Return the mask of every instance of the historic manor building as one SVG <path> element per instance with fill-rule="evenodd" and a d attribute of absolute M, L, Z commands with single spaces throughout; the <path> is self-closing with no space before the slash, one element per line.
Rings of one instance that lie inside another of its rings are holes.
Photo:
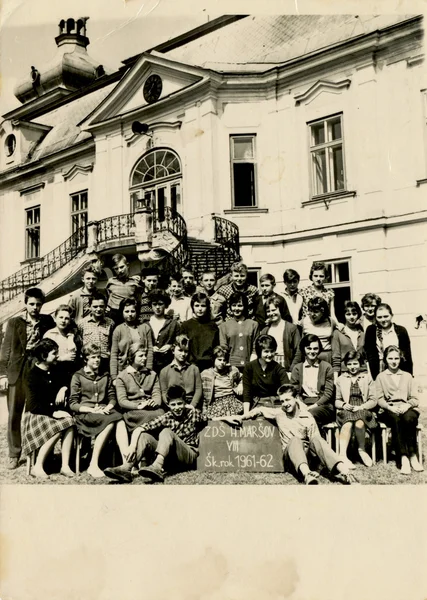
<path fill-rule="evenodd" d="M 15 91 L 22 105 L 3 116 L 0 133 L 0 317 L 3 322 L 22 308 L 23 288 L 38 283 L 56 302 L 77 287 L 83 265 L 101 256 L 108 272 L 108 257 L 117 250 L 128 255 L 135 273 L 143 262 L 159 261 L 171 268 L 192 260 L 198 271 L 210 263 L 221 275 L 239 254 L 250 268 L 254 282 L 261 272 L 272 272 L 280 282 L 285 268 L 297 269 L 305 285 L 312 260 L 323 260 L 330 266 L 330 285 L 336 292 L 338 315 L 346 298 L 360 299 L 368 290 L 376 292 L 393 307 L 396 322 L 407 327 L 413 341 L 416 375 L 427 375 L 425 323 L 415 330 L 415 317 L 426 314 L 427 260 L 426 225 L 427 207 L 427 79 L 424 61 L 421 16 L 225 16 L 126 60 L 116 73 L 94 62 L 87 52 L 86 19 L 60 21 L 56 57 L 47 65 L 29 65 L 28 75 Z"/>

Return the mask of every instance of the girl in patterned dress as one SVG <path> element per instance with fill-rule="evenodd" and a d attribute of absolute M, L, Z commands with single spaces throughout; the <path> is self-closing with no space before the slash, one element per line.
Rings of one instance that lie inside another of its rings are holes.
<path fill-rule="evenodd" d="M 326 265 L 322 262 L 315 261 L 312 264 L 309 277 L 312 282 L 312 284 L 300 290 L 300 293 L 303 299 L 302 312 L 303 317 L 308 314 L 308 304 L 309 300 L 316 297 L 320 297 L 327 303 L 331 317 L 335 322 L 336 320 L 334 308 L 334 299 L 335 295 L 333 289 L 327 289 L 324 284 L 327 273 Z"/>
<path fill-rule="evenodd" d="M 366 429 L 372 430 L 377 426 L 375 415 L 372 411 L 377 404 L 376 400 L 374 384 L 368 373 L 361 371 L 363 363 L 359 351 L 350 350 L 344 357 L 344 363 L 347 370 L 336 380 L 336 396 L 335 407 L 337 408 L 336 421 L 341 428 L 340 433 L 340 456 L 351 469 L 356 467 L 347 457 L 347 451 L 353 430 L 357 441 L 359 456 L 366 468 L 372 466 L 372 460 L 365 450 L 365 437 Z"/>
<path fill-rule="evenodd" d="M 61 457 L 62 456 L 61 474 L 67 477 L 71 477 L 75 474 L 70 469 L 69 463 L 74 434 L 74 420 L 64 407 L 67 390 L 55 372 L 55 364 L 57 360 L 59 348 L 55 341 L 48 339 L 44 339 L 37 344 L 33 350 L 34 363 L 27 373 L 25 378 L 26 402 L 26 411 L 23 421 L 23 444 L 22 455 L 26 456 L 39 449 L 35 465 L 30 472 L 32 476 L 46 479 L 48 476 L 44 469 L 44 462 L 58 440 L 62 437 Z"/>
<path fill-rule="evenodd" d="M 201 373 L 204 401 L 204 411 L 209 419 L 216 417 L 239 415 L 243 413 L 243 403 L 237 396 L 242 396 L 243 392 L 242 376 L 238 368 L 229 364 L 229 359 L 230 353 L 226 346 L 220 345 L 215 347 L 213 351 L 214 359 L 214 367 L 205 370 Z"/>

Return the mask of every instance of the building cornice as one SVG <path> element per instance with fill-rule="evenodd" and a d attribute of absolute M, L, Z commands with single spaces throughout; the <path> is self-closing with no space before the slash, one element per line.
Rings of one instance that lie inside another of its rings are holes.
<path fill-rule="evenodd" d="M 45 182 L 40 182 L 40 183 L 25 187 L 26 188 L 21 188 L 19 191 L 20 196 L 31 194 L 44 188 L 45 186 Z"/>

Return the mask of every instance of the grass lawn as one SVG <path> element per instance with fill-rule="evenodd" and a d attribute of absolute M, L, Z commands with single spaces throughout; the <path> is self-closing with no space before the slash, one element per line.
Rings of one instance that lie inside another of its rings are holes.
<path fill-rule="evenodd" d="M 60 463 L 59 449 L 57 446 L 50 463 L 46 465 L 47 472 L 52 473 L 48 480 L 40 480 L 26 475 L 25 461 L 21 461 L 18 469 L 10 471 L 6 469 L 7 449 L 6 424 L 1 424 L 0 429 L 0 479 L 3 484 L 20 484 L 43 485 L 57 484 L 66 485 L 116 485 L 112 481 L 106 478 L 96 480 L 92 478 L 84 471 L 78 476 L 69 479 L 58 474 Z M 298 484 L 295 478 L 287 473 L 248 473 L 244 472 L 228 473 L 219 473 L 191 471 L 184 473 L 177 474 L 166 478 L 165 484 L 170 485 L 178 484 L 187 485 L 203 484 L 208 485 L 278 485 L 283 484 L 294 485 Z M 369 469 L 358 463 L 354 473 L 361 484 L 380 484 L 384 485 L 405 484 L 427 484 L 427 443 L 426 439 L 427 425 L 427 407 L 421 407 L 420 423 L 424 424 L 423 439 L 423 460 L 426 470 L 421 473 L 414 473 L 410 476 L 400 475 L 392 456 L 390 462 L 385 466 L 381 459 L 381 444 L 377 441 L 377 458 L 381 461 Z M 321 476 L 320 483 L 325 484 L 339 484 Z M 140 478 L 136 478 L 131 485 L 140 485 Z"/>

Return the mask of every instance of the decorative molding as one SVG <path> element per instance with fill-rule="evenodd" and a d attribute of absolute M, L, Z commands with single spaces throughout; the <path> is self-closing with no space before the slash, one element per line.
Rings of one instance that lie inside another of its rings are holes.
<path fill-rule="evenodd" d="M 254 215 L 261 214 L 265 214 L 269 212 L 269 208 L 255 208 L 257 207 L 252 208 L 246 207 L 248 208 L 241 208 L 227 209 L 223 210 L 224 214 L 230 214 L 236 216 L 240 214 L 241 215 L 246 216 L 254 214 Z"/>
<path fill-rule="evenodd" d="M 40 182 L 42 183 L 35 184 L 19 190 L 20 196 L 27 195 L 33 193 L 42 189 L 45 187 L 45 182 Z"/>
<path fill-rule="evenodd" d="M 307 90 L 303 93 L 294 95 L 295 103 L 297 107 L 301 102 L 305 102 L 309 99 L 311 99 L 318 95 L 324 91 L 335 93 L 339 93 L 340 91 L 349 87 L 351 83 L 351 79 L 346 79 L 336 82 L 325 80 L 319 80 Z"/>
<path fill-rule="evenodd" d="M 62 173 L 62 175 L 65 181 L 67 181 L 73 179 L 76 175 L 80 174 L 84 174 L 86 175 L 91 172 L 93 171 L 94 164 L 92 163 L 89 165 L 83 165 L 75 164 L 67 171 Z"/>
<path fill-rule="evenodd" d="M 131 131 L 126 135 L 124 137 L 128 147 L 129 146 L 133 145 L 136 140 L 145 137 L 153 138 L 152 137 L 154 133 L 159 130 L 168 130 L 172 131 L 181 129 L 182 121 L 178 120 L 173 122 L 160 121 L 149 124 L 149 128 L 146 134 L 142 134 L 134 133 Z"/>
<path fill-rule="evenodd" d="M 41 124 L 28 121 L 25 121 L 17 119 L 13 119 L 11 122 L 14 128 L 25 128 L 31 130 L 38 131 L 42 133 L 48 133 L 53 127 Z"/>
<path fill-rule="evenodd" d="M 306 201 L 302 202 L 302 207 L 307 206 L 315 204 L 324 203 L 327 210 L 331 201 L 344 199 L 356 196 L 358 192 L 354 191 L 350 191 L 344 190 L 343 191 L 333 192 L 314 196 Z"/>

